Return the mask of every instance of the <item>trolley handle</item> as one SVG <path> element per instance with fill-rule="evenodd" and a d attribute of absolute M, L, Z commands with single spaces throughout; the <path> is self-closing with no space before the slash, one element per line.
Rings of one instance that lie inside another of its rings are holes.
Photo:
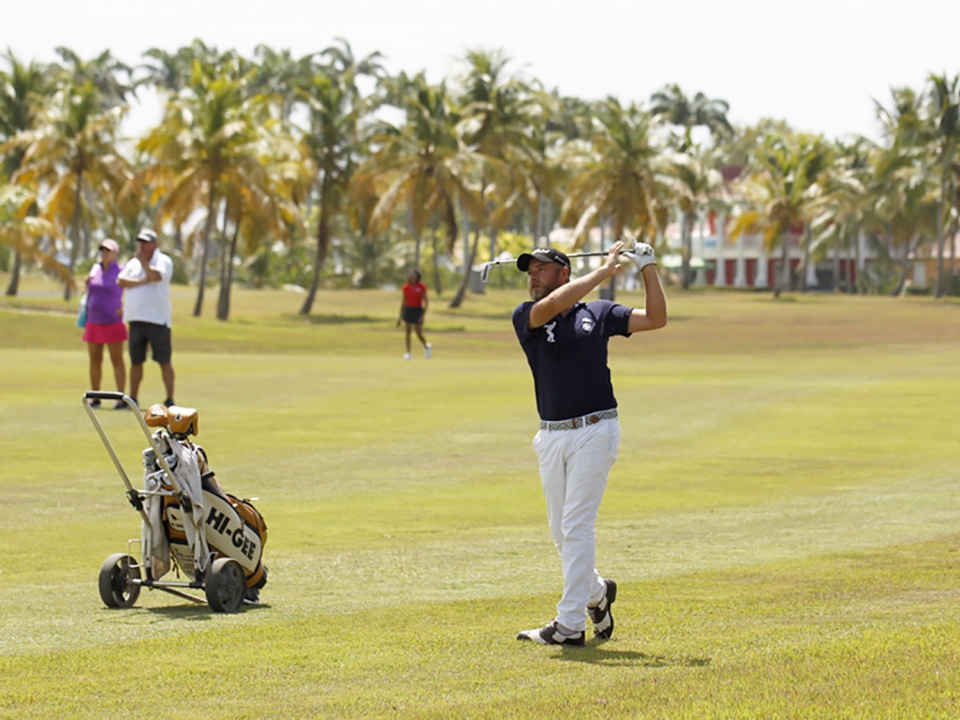
<path fill-rule="evenodd" d="M 155 458 L 156 463 L 163 473 L 177 490 L 182 490 L 171 469 L 175 466 L 175 455 L 168 457 L 162 454 L 153 435 L 142 414 L 138 405 L 134 399 L 122 392 L 91 390 L 83 393 L 82 404 L 91 420 L 121 477 L 131 498 L 138 491 L 134 489 L 117 455 L 92 407 L 87 401 L 91 399 L 108 400 L 114 400 L 124 403 L 131 409 L 147 440 Z M 144 519 L 149 521 L 144 514 Z"/>
<path fill-rule="evenodd" d="M 111 391 L 88 391 L 84 393 L 84 399 L 113 400 L 122 400 L 125 398 L 125 394 L 121 392 Z"/>

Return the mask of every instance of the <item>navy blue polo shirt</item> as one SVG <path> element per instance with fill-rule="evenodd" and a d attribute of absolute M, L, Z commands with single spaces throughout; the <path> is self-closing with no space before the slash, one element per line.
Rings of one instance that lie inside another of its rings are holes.
<path fill-rule="evenodd" d="M 515 308 L 513 315 L 514 327 L 533 374 L 538 411 L 541 419 L 549 421 L 562 420 L 616 407 L 607 359 L 608 338 L 615 335 L 630 336 L 627 330 L 631 308 L 606 300 L 597 300 L 587 303 L 579 302 L 565 315 L 558 315 L 541 327 L 529 331 L 529 316 L 534 301 L 525 302 Z"/>

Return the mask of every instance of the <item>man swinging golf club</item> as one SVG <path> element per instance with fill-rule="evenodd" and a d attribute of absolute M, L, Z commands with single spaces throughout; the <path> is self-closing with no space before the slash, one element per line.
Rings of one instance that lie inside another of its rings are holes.
<path fill-rule="evenodd" d="M 651 245 L 640 243 L 633 252 L 645 286 L 645 309 L 633 309 L 604 299 L 583 303 L 582 298 L 621 269 L 618 259 L 624 244 L 618 241 L 609 250 L 602 266 L 572 281 L 568 256 L 554 249 L 542 248 L 518 256 L 517 267 L 528 274 L 528 287 L 532 300 L 520 304 L 513 312 L 514 329 L 531 367 L 541 424 L 533 443 L 538 458 L 550 530 L 561 557 L 564 586 L 555 619 L 543 627 L 520 632 L 516 638 L 543 644 L 584 645 L 587 614 L 598 639 L 610 639 L 614 628 L 611 606 L 618 592 L 615 581 L 603 578 L 595 569 L 595 524 L 609 472 L 617 457 L 620 429 L 607 358 L 608 337 L 662 328 L 667 322 L 666 301 Z"/>

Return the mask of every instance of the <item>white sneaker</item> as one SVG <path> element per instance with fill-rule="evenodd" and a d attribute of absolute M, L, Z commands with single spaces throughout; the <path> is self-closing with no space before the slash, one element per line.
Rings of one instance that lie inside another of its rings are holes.
<path fill-rule="evenodd" d="M 605 592 L 599 603 L 595 606 L 587 608 L 587 612 L 593 623 L 595 635 L 598 639 L 605 640 L 611 638 L 614 628 L 614 621 L 610 607 L 617 597 L 617 585 L 615 581 L 608 579 L 604 579 Z"/>
<path fill-rule="evenodd" d="M 432 350 L 432 344 L 428 342 L 425 347 L 425 359 L 429 359 L 431 358 Z"/>
<path fill-rule="evenodd" d="M 411 353 L 409 352 L 405 352 L 403 358 L 405 360 L 411 360 Z"/>
<path fill-rule="evenodd" d="M 555 619 L 554 621 L 541 628 L 522 631 L 517 635 L 517 640 L 533 641 L 538 644 L 547 645 L 562 644 L 582 647 L 585 643 L 585 633 L 581 631 L 564 631 Z"/>

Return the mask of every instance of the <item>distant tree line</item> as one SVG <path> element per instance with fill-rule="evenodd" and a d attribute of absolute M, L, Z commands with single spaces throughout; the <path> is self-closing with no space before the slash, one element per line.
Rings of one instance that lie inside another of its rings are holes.
<path fill-rule="evenodd" d="M 956 263 L 952 253 L 960 209 L 960 92 L 957 77 L 931 75 L 922 89 L 894 88 L 889 103 L 875 106 L 884 132 L 879 144 L 861 136 L 835 140 L 792 130 L 784 120 L 763 120 L 751 127 L 732 127 L 726 102 L 670 84 L 642 103 L 568 97 L 512 70 L 503 52 L 467 51 L 457 76 L 430 84 L 423 73 L 389 75 L 377 53 L 357 59 L 346 41 L 302 57 L 260 45 L 249 58 L 196 41 L 173 52 L 150 48 L 136 68 L 118 61 L 109 51 L 87 60 L 60 46 L 57 63 L 26 62 L 7 51 L 0 66 L 0 252 L 10 274 L 7 295 L 16 295 L 23 267 L 36 265 L 64 279 L 64 298 L 70 299 L 74 274 L 88 264 L 100 238 L 114 237 L 129 250 L 139 227 L 153 226 L 170 234 L 180 273 L 197 287 L 194 315 L 202 314 L 206 287 L 218 285 L 217 318 L 229 318 L 231 285 L 299 284 L 306 290 L 300 312 L 310 314 L 321 284 L 373 286 L 402 277 L 404 266 L 422 265 L 438 290 L 456 274 L 452 307 L 462 303 L 473 264 L 515 244 L 542 244 L 556 225 L 572 229 L 576 246 L 583 247 L 595 227 L 605 242 L 634 237 L 662 246 L 668 221 L 680 220 L 682 247 L 681 285 L 691 285 L 691 239 L 696 222 L 710 211 L 735 217 L 732 234 L 760 233 L 769 252 L 785 252 L 787 235 L 802 227 L 804 263 L 814 262 L 836 247 L 856 252 L 864 235 L 883 259 L 884 282 L 846 287 L 849 292 L 896 291 L 915 252 L 937 257 L 936 296 L 952 289 Z M 140 88 L 155 88 L 163 102 L 162 118 L 141 137 L 122 138 L 121 125 Z"/>

